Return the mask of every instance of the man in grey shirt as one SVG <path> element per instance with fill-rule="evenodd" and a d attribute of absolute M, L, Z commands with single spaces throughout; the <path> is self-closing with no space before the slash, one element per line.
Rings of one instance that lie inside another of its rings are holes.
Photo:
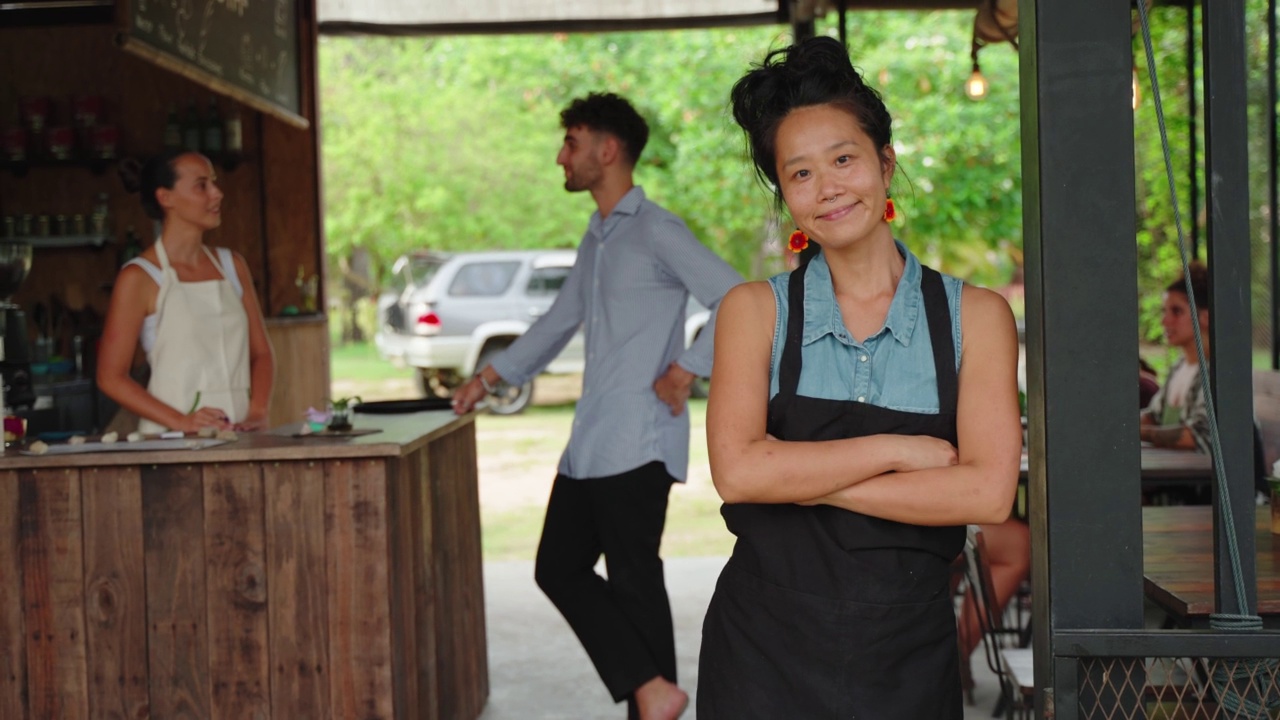
<path fill-rule="evenodd" d="M 711 374 L 714 317 L 688 350 L 683 345 L 684 314 L 689 293 L 712 311 L 741 276 L 695 238 L 681 219 L 650 201 L 633 180 L 633 169 L 648 138 L 647 124 L 626 100 L 612 94 L 593 94 L 573 101 L 560 115 L 566 134 L 556 162 L 564 168 L 566 191 L 589 191 L 598 206 L 580 243 L 576 263 L 549 311 L 455 394 L 454 410 L 466 413 L 498 383 L 523 384 L 554 359 L 578 329 L 584 325 L 586 359 L 583 389 L 576 411 L 570 441 L 562 457 L 550 497 L 536 562 L 535 579 L 575 631 L 615 701 L 628 700 L 629 717 L 675 719 L 687 705 L 687 694 L 677 686 L 674 633 L 659 551 L 671 483 L 686 480 L 690 428 L 685 406 L 694 378 Z M 608 566 L 607 581 L 593 570 L 602 553 Z"/>

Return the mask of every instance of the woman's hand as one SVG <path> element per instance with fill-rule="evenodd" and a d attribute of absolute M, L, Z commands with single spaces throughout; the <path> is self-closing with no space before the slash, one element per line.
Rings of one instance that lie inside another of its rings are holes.
<path fill-rule="evenodd" d="M 234 424 L 233 429 L 239 432 L 254 432 L 267 429 L 268 425 L 268 420 L 265 412 L 258 412 L 250 411 L 244 419 L 238 423 Z"/>
<path fill-rule="evenodd" d="M 232 425 L 225 411 L 217 408 L 203 407 L 184 416 L 178 426 L 173 428 L 187 432 L 195 432 L 204 427 L 212 427 L 219 430 L 232 429 Z"/>
<path fill-rule="evenodd" d="M 905 472 L 953 466 L 958 463 L 958 449 L 947 441 L 930 436 L 887 435 L 882 437 L 891 438 L 897 445 L 895 451 L 898 458 L 895 468 L 897 472 Z"/>

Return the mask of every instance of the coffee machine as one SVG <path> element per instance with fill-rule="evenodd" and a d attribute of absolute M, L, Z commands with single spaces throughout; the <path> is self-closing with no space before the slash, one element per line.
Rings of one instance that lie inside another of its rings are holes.
<path fill-rule="evenodd" d="M 0 400 L 0 405 L 9 410 L 31 406 L 35 399 L 31 373 L 31 351 L 27 331 L 26 319 L 22 309 L 10 300 L 29 272 L 32 261 L 32 248 L 29 243 L 12 239 L 0 240 L 0 323 L 0 384 L 3 388 L 3 396 Z"/>

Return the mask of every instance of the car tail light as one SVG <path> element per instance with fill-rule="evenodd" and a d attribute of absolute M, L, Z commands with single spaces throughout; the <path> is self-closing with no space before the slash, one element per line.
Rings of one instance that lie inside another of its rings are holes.
<path fill-rule="evenodd" d="M 414 323 L 414 330 L 416 334 L 423 335 L 435 335 L 440 332 L 442 323 L 440 317 L 433 311 L 428 310 L 418 314 Z"/>

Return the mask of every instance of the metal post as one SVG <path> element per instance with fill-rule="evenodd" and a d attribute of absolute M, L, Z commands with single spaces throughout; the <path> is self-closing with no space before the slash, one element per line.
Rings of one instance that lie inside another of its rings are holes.
<path fill-rule="evenodd" d="M 1027 349 L 1031 527 L 1033 535 L 1033 590 L 1038 718 L 1051 692 L 1057 719 L 1075 720 L 1078 677 L 1074 659 L 1055 659 L 1055 633 L 1073 629 L 1140 628 L 1143 618 L 1140 458 L 1135 400 L 1138 360 L 1138 304 L 1136 280 L 1134 133 L 1131 89 L 1133 62 L 1130 5 L 1109 0 L 1020 0 L 1021 100 L 1027 300 Z"/>
<path fill-rule="evenodd" d="M 1196 47 L 1195 2 L 1187 2 L 1186 17 L 1186 73 L 1188 85 L 1188 156 L 1189 192 L 1188 207 L 1190 255 L 1194 258 L 1200 257 L 1199 174 L 1197 124 L 1196 64 L 1197 60 Z"/>
<path fill-rule="evenodd" d="M 837 6 L 838 16 L 838 34 L 840 43 L 847 48 L 848 47 L 847 38 L 847 0 L 838 0 Z"/>
<path fill-rule="evenodd" d="M 1268 83 L 1266 124 L 1269 150 L 1268 187 L 1269 229 L 1268 233 L 1270 294 L 1269 310 L 1270 332 L 1271 370 L 1280 370 L 1280 304 L 1276 300 L 1280 292 L 1280 219 L 1277 215 L 1280 192 L 1277 166 L 1280 162 L 1276 133 L 1277 73 L 1277 31 L 1276 0 L 1268 0 L 1267 16 L 1268 32 Z"/>
<path fill-rule="evenodd" d="M 1206 185 L 1211 315 L 1211 373 L 1227 486 L 1226 498 L 1215 491 L 1215 503 L 1230 503 L 1234 522 L 1230 529 L 1221 522 L 1221 513 L 1215 513 L 1215 601 L 1219 612 L 1253 611 L 1256 607 L 1252 409 L 1250 270 L 1251 265 L 1249 211 L 1246 72 L 1243 0 L 1213 0 L 1203 8 L 1203 44 L 1205 95 L 1206 176 L 1215 179 Z M 1246 597 L 1238 597 L 1227 560 L 1226 533 L 1233 531 L 1237 540 Z"/>

